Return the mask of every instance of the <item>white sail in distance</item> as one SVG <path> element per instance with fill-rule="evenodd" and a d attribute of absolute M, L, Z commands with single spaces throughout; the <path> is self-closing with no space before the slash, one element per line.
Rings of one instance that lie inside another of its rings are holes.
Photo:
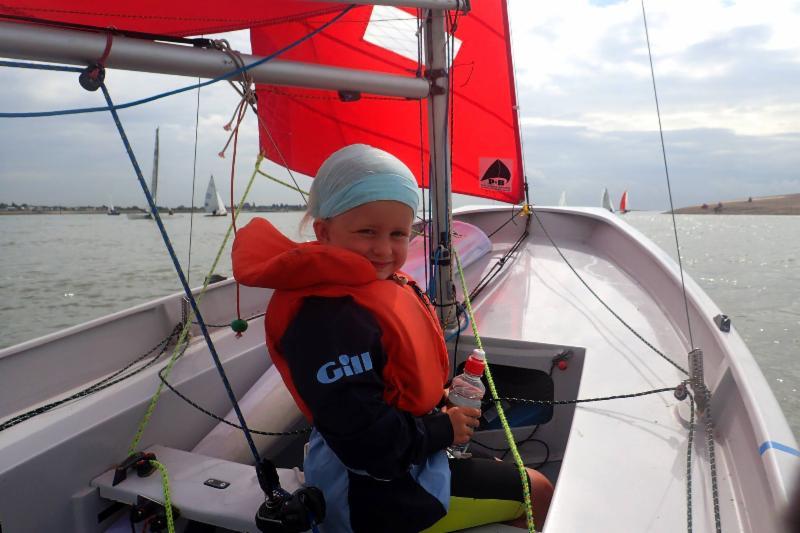
<path fill-rule="evenodd" d="M 216 188 L 213 176 L 212 175 L 209 182 L 205 197 L 204 209 L 207 214 L 214 216 L 223 216 L 227 215 L 227 211 L 223 201 L 219 193 Z"/>
<path fill-rule="evenodd" d="M 614 209 L 610 199 L 609 191 L 606 187 L 603 192 L 601 206 L 602 204 L 602 207 L 613 213 Z"/>

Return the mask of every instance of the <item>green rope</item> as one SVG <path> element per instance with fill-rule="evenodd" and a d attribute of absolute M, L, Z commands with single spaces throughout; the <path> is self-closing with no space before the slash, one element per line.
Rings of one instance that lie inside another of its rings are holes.
<path fill-rule="evenodd" d="M 493 379 L 487 357 L 486 359 L 485 374 L 489 385 L 490 393 L 495 405 L 508 443 L 521 477 L 528 528 L 529 533 L 535 533 L 534 517 L 532 512 L 530 486 L 526 468 L 518 451 L 515 440 L 502 407 Z M 476 344 L 479 349 L 484 350 L 478 331 L 469 296 L 469 291 L 465 279 L 463 270 L 458 253 L 453 248 L 452 252 L 455 257 L 462 287 L 463 296 Z"/>
<path fill-rule="evenodd" d="M 256 171 L 263 176 L 277 183 L 278 183 L 307 196 L 310 194 L 310 193 L 301 189 L 300 188 L 272 176 L 260 170 Z M 259 155 L 263 160 L 263 155 Z"/>
<path fill-rule="evenodd" d="M 150 464 L 158 469 L 161 477 L 164 497 L 163 505 L 164 505 L 167 522 L 167 529 L 169 533 L 175 533 L 175 527 L 171 499 L 168 473 L 165 465 L 155 460 L 149 460 Z"/>
<path fill-rule="evenodd" d="M 161 381 L 149 404 L 144 416 L 140 422 L 128 452 L 129 456 L 136 452 L 144 432 L 154 411 L 159 398 L 164 388 L 163 380 Z M 191 311 L 178 339 L 176 346 L 164 371 L 164 377 L 168 376 L 176 361 L 183 352 L 185 341 L 192 324 L 192 319 L 195 314 Z M 202 288 L 196 299 L 199 306 L 209 284 L 211 275 L 215 272 L 216 268 L 233 230 L 233 221 L 229 225 L 225 236 L 213 262 L 209 273 L 205 278 Z M 246 198 L 249 193 L 260 165 L 264 158 L 260 153 L 255 164 L 255 168 L 244 193 L 235 211 L 234 220 L 238 219 Z"/>

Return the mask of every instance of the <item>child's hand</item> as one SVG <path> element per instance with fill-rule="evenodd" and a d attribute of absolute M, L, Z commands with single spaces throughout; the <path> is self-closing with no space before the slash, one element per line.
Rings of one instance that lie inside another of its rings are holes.
<path fill-rule="evenodd" d="M 449 406 L 443 410 L 449 416 L 452 427 L 453 427 L 454 439 L 452 444 L 457 445 L 465 444 L 471 439 L 474 432 L 474 428 L 478 428 L 481 411 L 478 409 L 465 407 Z"/>

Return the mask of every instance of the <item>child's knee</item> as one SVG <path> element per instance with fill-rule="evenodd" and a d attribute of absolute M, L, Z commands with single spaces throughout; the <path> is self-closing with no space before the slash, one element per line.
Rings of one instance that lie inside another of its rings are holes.
<path fill-rule="evenodd" d="M 548 493 L 552 494 L 554 489 L 552 484 L 549 479 L 540 472 L 531 468 L 526 468 L 531 484 L 532 490 L 538 489 L 539 491 Z"/>

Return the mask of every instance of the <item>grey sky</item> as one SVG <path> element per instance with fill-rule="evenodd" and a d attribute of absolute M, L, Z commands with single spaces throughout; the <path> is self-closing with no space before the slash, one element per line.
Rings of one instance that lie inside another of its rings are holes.
<path fill-rule="evenodd" d="M 677 205 L 800 191 L 800 47 L 800 4 L 789 1 L 754 2 L 667 0 L 646 2 L 668 160 Z M 603 187 L 608 187 L 615 200 L 627 188 L 634 208 L 663 209 L 667 206 L 663 164 L 639 2 L 583 1 L 538 2 L 511 0 L 511 19 L 526 168 L 536 204 L 555 203 L 564 190 L 571 205 L 598 205 Z M 111 196 L 117 205 L 143 205 L 143 199 L 110 116 L 102 113 L 58 118 L 0 120 L 0 202 L 77 205 L 106 203 Z M 150 174 L 154 129 L 161 126 L 161 175 L 158 203 L 174 206 L 191 202 L 196 92 L 190 92 L 121 112 L 122 119 L 146 176 Z M 102 105 L 102 95 L 81 90 L 72 74 L 54 74 L 3 68 L 0 72 L 0 110 L 39 110 Z M 239 99 L 227 85 L 218 84 L 201 90 L 196 202 L 201 202 L 210 173 L 214 174 L 225 198 L 230 168 L 230 149 L 225 160 L 216 156 L 228 137 L 223 128 Z M 193 80 L 113 71 L 106 78 L 115 101 L 124 102 L 188 84 Z M 251 172 L 257 148 L 255 120 L 249 115 L 240 137 L 237 189 L 242 190 Z M 299 195 L 259 178 L 250 198 L 259 203 L 300 202 Z M 237 49 L 250 50 L 245 32 L 232 36 Z"/>

